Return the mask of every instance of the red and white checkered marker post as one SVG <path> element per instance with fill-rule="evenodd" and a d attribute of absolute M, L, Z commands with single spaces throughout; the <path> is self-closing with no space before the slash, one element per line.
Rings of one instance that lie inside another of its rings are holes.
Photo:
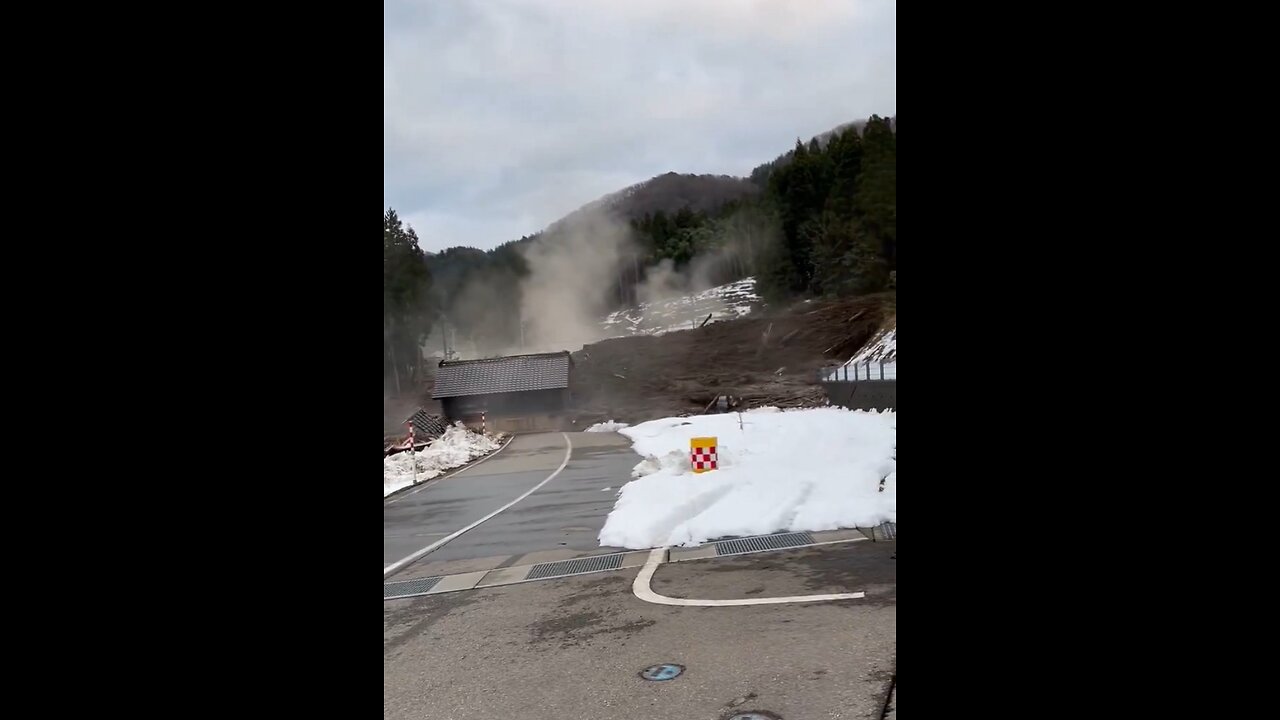
<path fill-rule="evenodd" d="M 411 464 L 413 467 L 413 484 L 416 485 L 418 481 L 417 479 L 416 460 L 414 455 L 415 435 L 415 429 L 411 420 L 406 423 L 409 430 L 409 453 L 411 460 Z"/>
<path fill-rule="evenodd" d="M 717 437 L 700 437 L 690 439 L 690 454 L 691 465 L 694 473 L 700 473 L 718 469 Z"/>

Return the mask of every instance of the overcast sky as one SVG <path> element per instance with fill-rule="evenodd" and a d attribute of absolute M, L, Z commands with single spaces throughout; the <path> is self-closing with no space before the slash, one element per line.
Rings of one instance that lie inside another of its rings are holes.
<path fill-rule="evenodd" d="M 851 120 L 896 113 L 896 4 L 889 0 L 384 0 L 384 203 L 414 227 L 427 251 L 463 244 L 486 249 L 534 232 L 598 197 L 665 172 L 743 175 L 804 139 Z"/>

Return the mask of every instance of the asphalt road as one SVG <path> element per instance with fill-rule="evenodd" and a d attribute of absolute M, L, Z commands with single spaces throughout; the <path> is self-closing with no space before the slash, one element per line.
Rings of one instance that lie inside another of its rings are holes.
<path fill-rule="evenodd" d="M 630 592 L 637 569 L 384 602 L 384 719 L 435 717 L 452 720 L 504 718 L 610 720 L 697 718 L 721 720 L 739 712 L 765 711 L 787 720 L 879 717 L 896 667 L 896 543 L 859 542 L 728 558 L 715 558 L 660 565 L 653 586 L 674 597 L 750 597 L 864 590 L 866 599 L 802 604 L 737 607 L 671 607 L 645 603 Z M 663 683 L 640 679 L 641 669 L 662 662 L 686 666 L 683 675 Z"/>
<path fill-rule="evenodd" d="M 721 720 L 741 712 L 767 712 L 784 719 L 880 717 L 896 664 L 896 542 L 864 541 L 774 552 L 667 563 L 658 567 L 651 584 L 654 591 L 672 597 L 711 599 L 760 598 L 861 591 L 866 598 L 825 602 L 727 607 L 676 607 L 647 603 L 632 592 L 638 568 L 384 602 L 384 718 L 484 719 L 506 717 L 540 719 L 703 718 Z M 638 458 L 626 438 L 610 433 L 569 433 L 572 451 L 561 473 L 520 502 L 399 572 L 392 580 L 474 570 L 612 551 L 598 546 L 595 537 Z M 384 565 L 396 561 L 493 512 L 542 482 L 565 461 L 565 436 L 557 433 L 519 436 L 504 450 L 480 465 L 384 503 Z M 648 682 L 638 675 L 643 668 L 660 663 L 684 665 L 684 674 L 666 682 Z"/>
<path fill-rule="evenodd" d="M 524 500 L 419 560 L 417 564 L 506 556 L 515 557 L 537 551 L 564 550 L 576 555 L 609 552 L 616 548 L 601 548 L 596 538 L 622 484 L 630 480 L 630 471 L 642 459 L 631 450 L 629 440 L 615 433 L 542 433 L 516 436 L 506 448 L 489 460 L 446 479 L 434 481 L 412 494 L 391 498 L 384 503 L 384 567 L 490 514 L 546 479 L 565 460 L 565 435 L 573 445 L 568 464 L 559 475 Z"/>

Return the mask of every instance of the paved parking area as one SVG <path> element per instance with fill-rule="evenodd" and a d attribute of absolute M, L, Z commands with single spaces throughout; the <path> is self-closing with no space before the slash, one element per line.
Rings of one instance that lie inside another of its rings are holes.
<path fill-rule="evenodd" d="M 393 718 L 493 719 L 498 717 L 611 719 L 703 718 L 721 720 L 748 710 L 769 711 L 782 718 L 879 718 L 894 671 L 896 638 L 896 543 L 864 541 L 726 558 L 711 558 L 660 565 L 653 579 L 653 589 L 670 596 L 737 598 L 862 590 L 865 599 L 803 604 L 708 608 L 653 605 L 636 598 L 631 587 L 636 569 L 384 602 L 384 717 Z M 684 674 L 662 683 L 642 680 L 640 670 L 663 662 L 685 666 Z"/>

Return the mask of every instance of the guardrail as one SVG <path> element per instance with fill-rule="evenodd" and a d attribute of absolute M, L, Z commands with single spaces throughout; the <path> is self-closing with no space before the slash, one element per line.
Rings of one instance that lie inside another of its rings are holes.
<path fill-rule="evenodd" d="M 850 363 L 834 368 L 825 368 L 819 371 L 819 382 L 854 382 L 874 380 L 896 380 L 896 361 L 876 361 L 869 360 L 856 364 Z"/>

